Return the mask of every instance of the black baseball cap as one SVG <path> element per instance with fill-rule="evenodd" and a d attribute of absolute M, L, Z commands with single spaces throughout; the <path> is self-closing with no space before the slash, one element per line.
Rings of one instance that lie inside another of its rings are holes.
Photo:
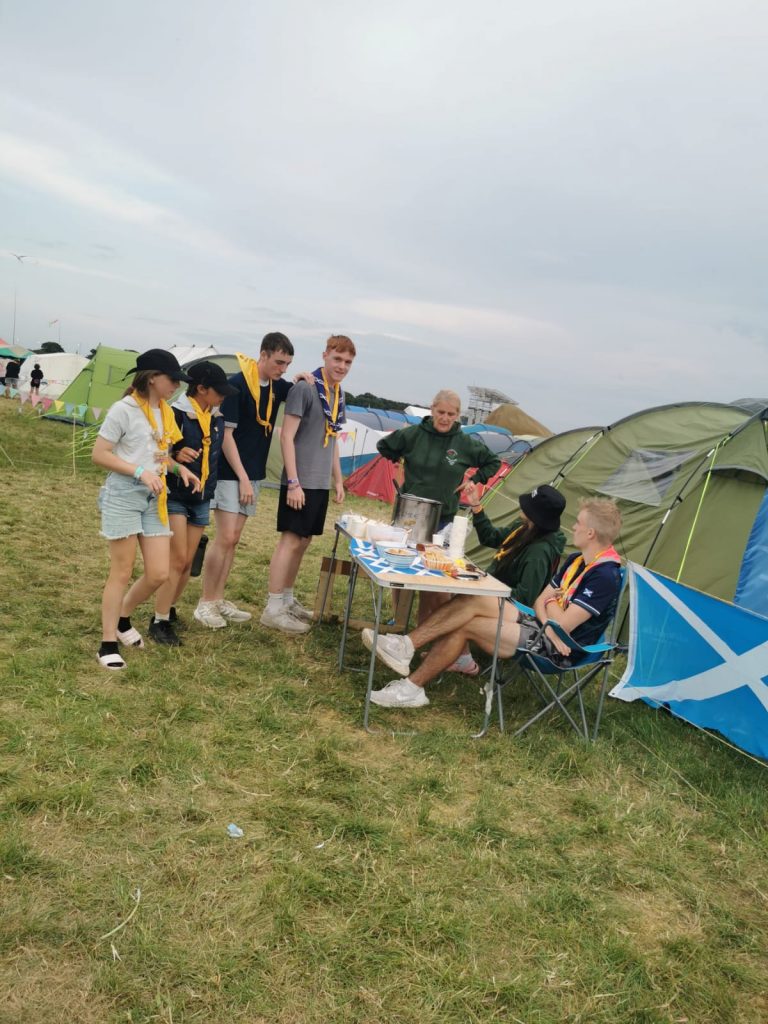
<path fill-rule="evenodd" d="M 238 389 L 229 384 L 225 371 L 217 364 L 208 360 L 203 360 L 189 367 L 187 372 L 191 383 L 205 387 L 213 388 L 222 397 L 234 395 L 239 393 Z"/>
<path fill-rule="evenodd" d="M 136 366 L 127 371 L 126 375 L 142 371 L 153 371 L 167 376 L 176 381 L 192 382 L 190 376 L 184 372 L 175 356 L 166 350 L 158 349 L 151 349 L 137 356 Z"/>

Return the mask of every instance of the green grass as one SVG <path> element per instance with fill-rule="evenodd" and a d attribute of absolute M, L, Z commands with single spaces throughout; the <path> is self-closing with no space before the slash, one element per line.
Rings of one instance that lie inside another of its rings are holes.
<path fill-rule="evenodd" d="M 600 742 L 587 748 L 556 719 L 516 740 L 496 735 L 477 743 L 466 736 L 481 720 L 477 687 L 448 676 L 425 712 L 375 715 L 376 723 L 416 724 L 412 738 L 362 732 L 363 675 L 336 672 L 337 627 L 325 626 L 298 640 L 268 634 L 255 624 L 211 634 L 189 626 L 181 651 L 130 652 L 127 673 L 107 676 L 96 664 L 99 600 L 108 560 L 94 505 L 102 476 L 80 458 L 73 476 L 69 428 L 16 413 L 16 403 L 0 400 L 0 442 L 17 467 L 5 466 L 0 520 L 6 547 L 0 603 L 0 899 L 0 1022 L 318 1022 L 524 1022 L 528 1024 L 730 1024 L 768 1020 L 766 770 L 717 741 L 648 708 L 609 701 Z M 257 611 L 263 606 L 276 496 L 268 490 L 245 533 L 232 578 L 231 596 Z M 330 532 L 310 549 L 299 585 L 300 596 L 312 603 L 321 555 L 330 549 Z M 513 722 L 533 705 L 510 692 L 507 711 Z M 193 580 L 180 612 L 189 622 L 200 584 Z M 363 651 L 353 638 L 350 663 L 364 665 Z M 244 828 L 242 840 L 227 838 L 230 821 Z M 149 609 L 135 617 L 144 628 Z"/>

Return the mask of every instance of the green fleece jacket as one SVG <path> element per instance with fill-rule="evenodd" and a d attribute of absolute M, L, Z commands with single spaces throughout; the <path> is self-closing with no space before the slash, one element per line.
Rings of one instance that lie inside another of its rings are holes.
<path fill-rule="evenodd" d="M 490 574 L 511 587 L 511 597 L 531 607 L 535 600 L 552 578 L 553 572 L 565 546 L 565 536 L 560 530 L 540 536 L 518 553 L 507 556 L 499 561 L 493 560 L 487 567 Z M 521 520 L 517 520 L 507 527 L 497 529 L 483 511 L 473 516 L 475 529 L 480 543 L 489 548 L 498 549 L 511 531 L 521 524 Z"/>
<path fill-rule="evenodd" d="M 397 430 L 381 439 L 376 446 L 381 455 L 393 462 L 404 461 L 404 492 L 441 502 L 443 519 L 452 518 L 458 510 L 459 496 L 455 490 L 461 483 L 467 469 L 477 467 L 474 479 L 484 484 L 500 469 L 500 460 L 483 442 L 462 431 L 458 423 L 454 423 L 449 431 L 441 433 L 434 428 L 431 417 L 425 417 L 421 423 Z"/>

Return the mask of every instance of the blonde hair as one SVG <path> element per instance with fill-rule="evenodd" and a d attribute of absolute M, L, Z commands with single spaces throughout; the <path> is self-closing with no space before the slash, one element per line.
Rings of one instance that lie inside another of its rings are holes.
<path fill-rule="evenodd" d="M 460 397 L 455 391 L 448 389 L 443 389 L 438 392 L 433 399 L 430 408 L 434 408 L 437 404 L 441 403 L 456 405 L 457 413 L 461 413 L 461 401 Z"/>
<path fill-rule="evenodd" d="M 589 497 L 580 499 L 580 510 L 585 512 L 589 527 L 594 530 L 597 538 L 602 544 L 612 544 L 619 535 L 622 524 L 621 514 L 617 505 L 612 499 Z"/>

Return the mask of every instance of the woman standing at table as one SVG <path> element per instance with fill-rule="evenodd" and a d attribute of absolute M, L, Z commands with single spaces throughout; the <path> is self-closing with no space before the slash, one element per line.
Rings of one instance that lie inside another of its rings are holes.
<path fill-rule="evenodd" d="M 377 445 L 378 452 L 393 463 L 402 460 L 404 468 L 403 492 L 440 502 L 442 506 L 440 528 L 452 520 L 458 510 L 460 492 L 466 471 L 476 467 L 475 481 L 485 484 L 500 468 L 500 460 L 482 441 L 462 431 L 460 422 L 461 400 L 456 392 L 442 389 L 435 396 L 432 402 L 429 416 L 423 418 L 421 423 L 397 430 L 381 439 Z M 447 599 L 441 595 L 421 593 L 418 618 L 420 622 Z"/>

